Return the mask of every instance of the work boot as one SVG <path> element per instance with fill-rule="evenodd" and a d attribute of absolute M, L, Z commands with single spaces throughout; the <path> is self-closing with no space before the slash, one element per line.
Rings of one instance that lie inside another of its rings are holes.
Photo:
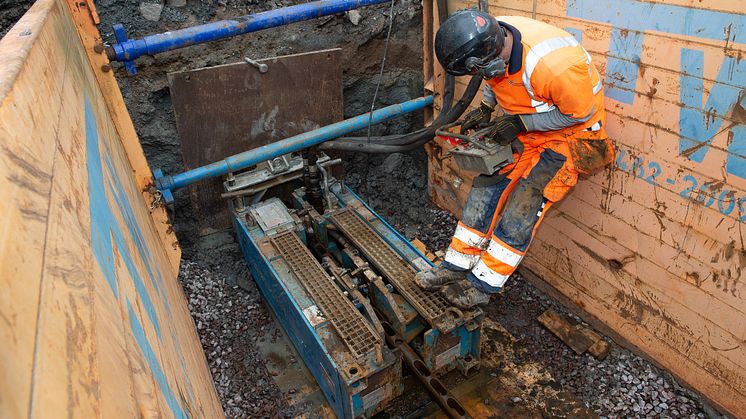
<path fill-rule="evenodd" d="M 415 283 L 421 288 L 425 290 L 432 291 L 439 289 L 443 286 L 456 281 L 463 280 L 466 278 L 467 271 L 458 271 L 450 270 L 440 266 L 437 266 L 425 271 L 418 272 L 415 277 Z"/>
<path fill-rule="evenodd" d="M 448 302 L 460 309 L 467 310 L 477 306 L 484 306 L 490 301 L 490 295 L 481 291 L 476 288 L 466 279 L 463 279 L 441 288 L 439 292 Z"/>

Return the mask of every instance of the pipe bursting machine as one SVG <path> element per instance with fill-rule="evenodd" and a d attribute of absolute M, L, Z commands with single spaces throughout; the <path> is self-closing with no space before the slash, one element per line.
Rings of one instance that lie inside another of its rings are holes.
<path fill-rule="evenodd" d="M 223 183 L 234 226 L 244 255 L 254 280 L 338 417 L 351 418 L 368 417 L 382 410 L 404 392 L 406 372 L 419 380 L 449 417 L 468 417 L 467 411 L 437 378 L 455 369 L 465 374 L 480 365 L 481 324 L 485 314 L 478 308 L 465 312 L 451 306 L 437 293 L 421 290 L 414 282 L 415 273 L 433 266 L 427 259 L 343 183 L 332 177 L 330 167 L 342 161 L 325 156 L 315 145 L 367 127 L 370 115 L 373 124 L 432 104 L 432 97 L 424 97 L 388 107 L 233 156 L 216 163 L 173 176 L 156 173 L 156 186 L 171 200 L 171 191 L 202 179 L 226 175 Z"/>

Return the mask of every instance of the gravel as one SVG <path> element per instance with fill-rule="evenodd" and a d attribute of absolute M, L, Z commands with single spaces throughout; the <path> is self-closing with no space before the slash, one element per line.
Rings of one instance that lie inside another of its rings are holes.
<path fill-rule="evenodd" d="M 34 0 L 3 0 L 0 4 L 0 39 L 4 36 L 17 21 L 31 6 L 34 2 Z"/>
<path fill-rule="evenodd" d="M 263 334 L 273 323 L 272 316 L 252 282 L 248 284 L 248 291 L 231 284 L 231 278 L 241 274 L 248 279 L 248 271 L 244 264 L 242 274 L 231 261 L 242 262 L 238 249 L 230 245 L 221 247 L 225 257 L 215 259 L 215 253 L 206 252 L 195 259 L 184 258 L 181 264 L 179 279 L 182 283 L 220 400 L 228 418 L 291 417 L 295 414 L 288 406 L 281 392 L 268 371 L 255 343 L 254 338 Z M 207 262 L 208 258 L 219 261 L 215 263 Z"/>
<path fill-rule="evenodd" d="M 517 273 L 508 282 L 504 291 L 493 299 L 487 310 L 487 316 L 501 324 L 516 338 L 523 350 L 517 352 L 518 362 L 536 361 L 544 365 L 558 383 L 581 399 L 587 406 L 602 417 L 614 418 L 625 417 L 651 417 L 690 418 L 719 417 L 712 409 L 702 403 L 698 395 L 680 386 L 669 373 L 656 367 L 646 360 L 612 343 L 612 350 L 602 362 L 589 354 L 577 355 L 558 338 L 539 324 L 536 318 L 548 308 L 552 308 L 576 322 L 587 325 L 557 302 L 551 299 L 535 288 Z"/>

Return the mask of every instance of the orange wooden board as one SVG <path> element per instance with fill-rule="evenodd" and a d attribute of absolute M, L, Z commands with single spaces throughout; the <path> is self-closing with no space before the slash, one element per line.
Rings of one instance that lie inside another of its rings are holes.
<path fill-rule="evenodd" d="M 491 14 L 529 16 L 569 30 L 586 47 L 604 77 L 608 130 L 617 150 L 617 160 L 610 169 L 580 181 L 574 192 L 548 215 L 523 263 L 543 279 L 718 405 L 736 416 L 746 416 L 746 347 L 746 307 L 743 287 L 746 271 L 743 231 L 746 220 L 746 61 L 741 59 L 745 51 L 746 17 L 742 2 L 731 0 L 704 2 L 688 0 L 601 0 L 593 2 L 574 0 L 491 0 Z M 434 202 L 458 215 L 469 191 L 472 174 L 460 171 L 451 161 L 441 160 L 448 145 L 438 139 L 427 148 L 430 156 L 430 190 Z M 476 1 L 448 0 L 449 11 L 477 5 Z M 461 95 L 468 80 L 459 78 L 455 96 Z M 443 70 L 436 64 L 434 78 Z"/>

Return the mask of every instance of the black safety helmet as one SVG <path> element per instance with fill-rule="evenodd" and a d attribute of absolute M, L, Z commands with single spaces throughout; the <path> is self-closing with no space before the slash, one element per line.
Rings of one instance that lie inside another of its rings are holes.
<path fill-rule="evenodd" d="M 446 19 L 437 31 L 435 39 L 435 52 L 439 62 L 443 66 L 447 73 L 457 76 L 469 74 L 471 70 L 467 68 L 466 59 L 475 58 L 484 63 L 496 56 L 503 47 L 505 40 L 505 36 L 496 19 L 488 14 L 477 10 L 469 9 L 457 11 Z"/>

